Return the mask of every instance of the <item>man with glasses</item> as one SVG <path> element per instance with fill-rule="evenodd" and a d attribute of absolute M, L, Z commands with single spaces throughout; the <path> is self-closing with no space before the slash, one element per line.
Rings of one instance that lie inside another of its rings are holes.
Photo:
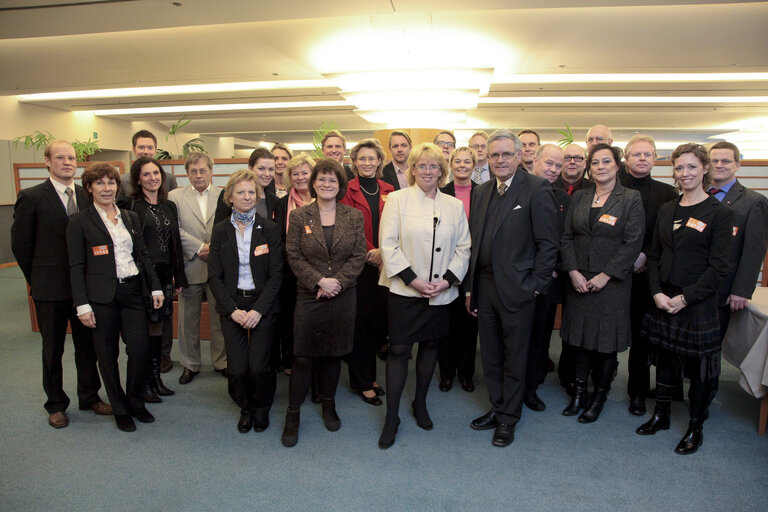
<path fill-rule="evenodd" d="M 589 152 L 595 145 L 603 143 L 611 145 L 613 144 L 612 132 L 606 125 L 598 124 L 590 128 L 587 133 L 586 144 L 587 142 L 587 152 Z"/>
<path fill-rule="evenodd" d="M 533 172 L 533 163 L 535 154 L 538 148 L 541 144 L 539 134 L 535 131 L 530 129 L 526 129 L 519 132 L 518 135 L 522 145 L 522 167 L 528 172 Z"/>
<path fill-rule="evenodd" d="M 442 131 L 437 134 L 433 140 L 433 143 L 438 146 L 441 150 L 447 162 L 451 161 L 450 160 L 450 156 L 456 146 L 456 141 L 455 137 L 452 132 L 448 131 Z"/>
<path fill-rule="evenodd" d="M 478 185 L 489 181 L 492 177 L 487 156 L 487 144 L 488 136 L 486 132 L 482 131 L 478 131 L 471 136 L 469 140 L 469 147 L 475 152 L 477 159 L 477 164 L 472 174 L 471 178 L 472 182 Z"/>
<path fill-rule="evenodd" d="M 577 144 L 573 143 L 564 147 L 564 164 L 561 175 L 555 183 L 555 185 L 563 189 L 570 195 L 583 188 L 595 186 L 592 182 L 584 177 L 586 162 L 585 150 Z"/>
<path fill-rule="evenodd" d="M 389 142 L 389 149 L 393 159 L 382 170 L 382 180 L 393 186 L 395 190 L 403 189 L 408 187 L 406 172 L 408 167 L 407 162 L 412 146 L 412 142 L 410 137 L 405 131 L 395 130 L 390 133 Z"/>
<path fill-rule="evenodd" d="M 470 216 L 470 232 L 473 240 L 469 271 L 465 282 L 467 310 L 477 316 L 483 369 L 492 407 L 489 412 L 471 422 L 471 427 L 476 430 L 495 429 L 492 441 L 493 446 L 504 447 L 513 442 L 515 425 L 520 419 L 525 391 L 525 373 L 532 328 L 536 296 L 548 292 L 559 246 L 558 224 L 552 188 L 548 181 L 518 170 L 522 155 L 520 139 L 510 130 L 502 129 L 493 133 L 488 141 L 490 168 L 496 178 L 474 188 Z"/>

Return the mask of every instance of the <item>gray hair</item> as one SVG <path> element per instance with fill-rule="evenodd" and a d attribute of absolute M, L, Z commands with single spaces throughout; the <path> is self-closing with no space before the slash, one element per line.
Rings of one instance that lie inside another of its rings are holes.
<path fill-rule="evenodd" d="M 490 148 L 490 145 L 497 140 L 505 139 L 512 140 L 514 144 L 516 152 L 522 150 L 522 144 L 520 140 L 516 134 L 512 130 L 508 129 L 498 129 L 491 134 L 487 141 L 488 148 Z"/>

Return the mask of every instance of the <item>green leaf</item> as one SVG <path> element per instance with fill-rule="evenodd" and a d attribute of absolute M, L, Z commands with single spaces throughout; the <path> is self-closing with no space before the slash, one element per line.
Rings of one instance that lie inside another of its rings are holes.
<path fill-rule="evenodd" d="M 320 159 L 324 158 L 322 151 L 322 140 L 325 135 L 329 132 L 338 129 L 334 122 L 330 121 L 323 121 L 319 127 L 313 132 L 312 136 L 312 140 L 314 148 L 313 155 L 316 159 Z"/>

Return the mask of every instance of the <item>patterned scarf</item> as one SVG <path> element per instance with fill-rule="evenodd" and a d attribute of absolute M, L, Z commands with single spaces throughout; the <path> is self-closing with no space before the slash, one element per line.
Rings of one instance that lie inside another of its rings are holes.
<path fill-rule="evenodd" d="M 286 216 L 286 233 L 288 232 L 289 224 L 290 214 L 293 210 L 304 206 L 313 202 L 315 198 L 313 198 L 308 202 L 305 203 L 296 190 L 292 186 L 289 193 L 288 206 Z"/>
<path fill-rule="evenodd" d="M 254 222 L 255 214 L 256 212 L 255 207 L 249 210 L 248 212 L 242 213 L 234 209 L 232 211 L 232 218 L 237 222 L 247 226 Z"/>

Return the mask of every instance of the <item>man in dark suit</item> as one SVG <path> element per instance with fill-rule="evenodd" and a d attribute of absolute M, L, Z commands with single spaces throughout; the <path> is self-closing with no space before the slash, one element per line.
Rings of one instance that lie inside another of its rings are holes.
<path fill-rule="evenodd" d="M 571 196 L 577 191 L 583 188 L 594 186 L 594 183 L 584 177 L 586 166 L 586 154 L 584 148 L 574 143 L 564 146 L 564 165 L 561 174 L 556 181 L 555 185 L 566 191 Z"/>
<path fill-rule="evenodd" d="M 546 406 L 537 393 L 537 388 L 545 379 L 550 361 L 548 356 L 551 336 L 553 331 L 557 307 L 563 298 L 563 291 L 556 270 L 553 274 L 553 281 L 546 294 L 541 294 L 536 297 L 533 327 L 531 333 L 531 344 L 527 363 L 524 402 L 529 409 L 536 411 L 544 411 Z M 554 202 L 553 207 L 557 217 L 558 239 L 562 233 L 570 197 L 566 192 L 554 185 L 561 173 L 563 165 L 563 149 L 553 144 L 545 144 L 538 147 L 533 160 L 533 175 L 545 179 L 552 187 Z"/>
<path fill-rule="evenodd" d="M 408 187 L 406 174 L 408 157 L 412 147 L 412 141 L 410 137 L 405 131 L 395 130 L 390 133 L 389 142 L 389 149 L 392 156 L 392 161 L 385 165 L 382 171 L 382 180 L 393 186 L 395 190 Z"/>
<path fill-rule="evenodd" d="M 112 414 L 111 407 L 100 399 L 98 392 L 101 386 L 96 364 L 96 356 L 90 331 L 78 320 L 73 306 L 69 263 L 66 244 L 66 230 L 70 216 L 89 205 L 89 199 L 83 188 L 73 183 L 77 165 L 75 150 L 68 142 L 56 140 L 45 148 L 45 162 L 50 174 L 49 179 L 39 185 L 20 191 L 14 209 L 14 219 L 11 231 L 12 250 L 29 285 L 43 342 L 43 387 L 47 396 L 45 407 L 49 414 L 49 424 L 56 429 L 66 427 L 70 422 L 65 412 L 70 402 L 63 388 L 62 358 L 68 321 L 71 323 L 77 373 L 79 408 L 105 415 Z"/>
<path fill-rule="evenodd" d="M 728 278 L 722 282 L 718 295 L 718 310 L 720 321 L 721 336 L 725 335 L 729 322 L 731 313 L 745 309 L 755 289 L 757 279 L 768 247 L 768 198 L 743 186 L 735 176 L 740 167 L 740 152 L 734 144 L 727 142 L 717 142 L 710 150 L 712 180 L 709 193 L 734 210 L 734 218 Z"/>
<path fill-rule="evenodd" d="M 492 442 L 496 446 L 508 446 L 514 439 L 514 428 L 520 417 L 523 403 L 525 374 L 536 296 L 547 292 L 555 265 L 559 242 L 552 187 L 547 181 L 518 170 L 522 157 L 521 142 L 510 129 L 493 132 L 488 142 L 489 159 L 495 179 L 475 188 L 470 216 L 470 230 L 473 242 L 469 271 L 466 279 L 467 307 L 471 314 L 477 314 L 483 367 L 492 407 L 488 413 L 472 421 L 471 425 L 475 430 L 495 429 Z"/>
<path fill-rule="evenodd" d="M 643 319 L 652 303 L 646 266 L 647 259 L 646 255 L 650 249 L 660 205 L 676 198 L 678 194 L 674 187 L 651 178 L 651 173 L 656 157 L 656 148 L 654 140 L 648 135 L 636 134 L 627 142 L 624 154 L 627 170 L 620 178 L 622 186 L 640 192 L 645 213 L 646 224 L 642 250 L 634 264 L 630 305 L 630 318 L 632 334 L 632 341 L 628 361 L 628 383 L 627 390 L 630 398 L 629 413 L 642 416 L 646 411 L 645 400 L 650 390 L 649 341 L 641 334 Z"/>

